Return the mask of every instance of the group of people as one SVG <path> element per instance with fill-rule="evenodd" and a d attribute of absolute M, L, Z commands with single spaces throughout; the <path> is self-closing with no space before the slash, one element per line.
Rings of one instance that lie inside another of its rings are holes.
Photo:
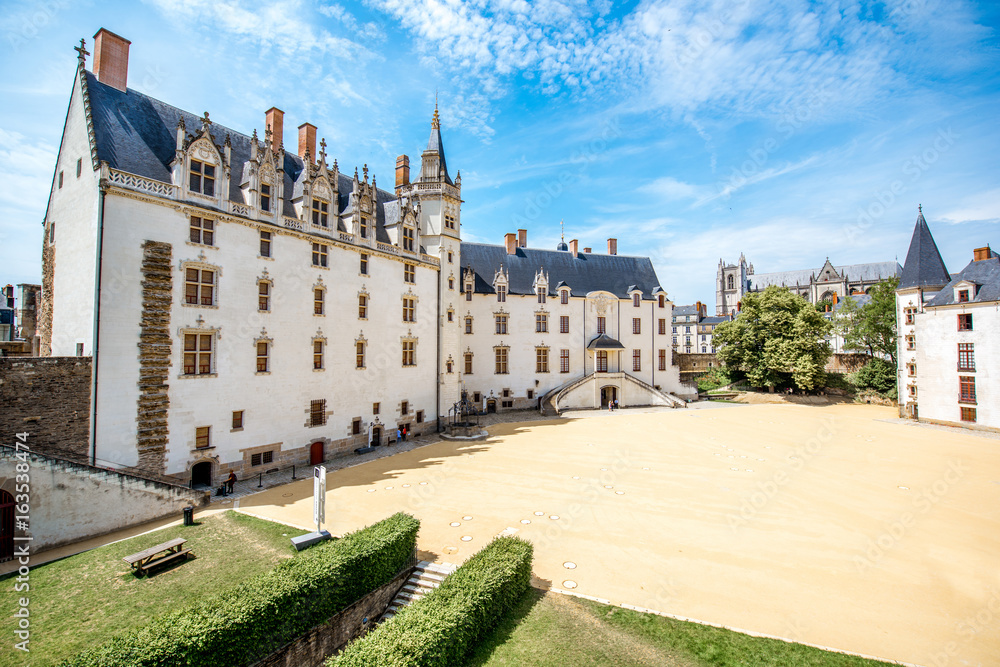
<path fill-rule="evenodd" d="M 608 408 L 609 412 L 619 409 L 619 401 L 616 399 L 611 399 L 608 403 Z"/>
<path fill-rule="evenodd" d="M 396 443 L 398 444 L 402 439 L 405 443 L 408 432 L 407 428 L 404 424 L 402 427 L 397 428 Z"/>

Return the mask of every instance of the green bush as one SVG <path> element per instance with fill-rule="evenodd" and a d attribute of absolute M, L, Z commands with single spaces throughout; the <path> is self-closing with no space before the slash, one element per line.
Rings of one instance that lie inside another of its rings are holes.
<path fill-rule="evenodd" d="M 700 392 L 705 392 L 713 390 L 730 383 L 730 378 L 722 368 L 714 368 L 696 378 L 697 385 Z"/>
<path fill-rule="evenodd" d="M 874 358 L 851 376 L 851 380 L 857 388 L 863 390 L 870 389 L 884 396 L 896 388 L 896 368 L 891 362 L 880 358 Z"/>
<path fill-rule="evenodd" d="M 464 665 L 468 654 L 495 625 L 515 607 L 530 586 L 533 546 L 520 538 L 498 537 L 443 581 L 441 585 L 415 604 L 404 608 L 390 621 L 381 625 L 373 632 L 349 645 L 341 655 L 327 661 L 327 667 L 377 666 L 382 667 L 443 667 Z"/>
<path fill-rule="evenodd" d="M 827 372 L 825 378 L 824 387 L 831 388 L 847 391 L 854 391 L 855 387 L 843 373 L 831 372 Z"/>
<path fill-rule="evenodd" d="M 391 580 L 409 561 L 414 551 L 419 522 L 408 514 L 399 513 L 378 523 L 337 540 L 314 546 L 271 570 L 248 580 L 210 601 L 164 615 L 144 626 L 114 638 L 102 646 L 87 651 L 61 664 L 67 667 L 230 667 L 252 663 L 324 621 L 366 594 Z"/>

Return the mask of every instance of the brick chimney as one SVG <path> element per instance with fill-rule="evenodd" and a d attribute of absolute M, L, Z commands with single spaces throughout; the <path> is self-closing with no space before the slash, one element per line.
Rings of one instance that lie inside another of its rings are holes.
<path fill-rule="evenodd" d="M 518 247 L 525 248 L 527 247 L 527 229 L 519 229 L 517 233 L 518 237 Z"/>
<path fill-rule="evenodd" d="M 702 310 L 703 306 L 702 302 L 698 301 L 696 303 L 696 311 L 700 320 L 702 314 Z"/>
<path fill-rule="evenodd" d="M 590 254 L 592 251 L 593 250 L 589 247 L 585 247 L 583 251 L 586 254 Z"/>
<path fill-rule="evenodd" d="M 396 169 L 395 186 L 398 187 L 410 184 L 410 176 L 409 159 L 407 155 L 401 155 L 397 157 L 396 164 Z"/>
<path fill-rule="evenodd" d="M 839 300 L 839 296 L 837 293 L 833 293 L 832 300 L 833 307 L 834 306 L 836 306 Z"/>
<path fill-rule="evenodd" d="M 102 28 L 95 35 L 95 50 L 93 71 L 100 82 L 126 93 L 129 46 L 132 42 Z"/>
<path fill-rule="evenodd" d="M 517 235 L 514 233 L 506 233 L 505 236 L 505 243 L 506 251 L 508 255 L 515 255 L 518 246 Z"/>
<path fill-rule="evenodd" d="M 273 107 L 266 111 L 265 127 L 270 128 L 272 133 L 271 138 L 271 145 L 272 151 L 276 153 L 282 144 L 283 130 L 283 119 L 284 111 Z"/>
<path fill-rule="evenodd" d="M 608 238 L 608 255 L 617 255 L 617 240 L 613 238 Z"/>
<path fill-rule="evenodd" d="M 310 123 L 304 123 L 299 126 L 298 153 L 299 157 L 304 157 L 308 149 L 311 160 L 315 161 L 316 157 L 316 127 Z"/>
<path fill-rule="evenodd" d="M 991 255 L 991 250 L 989 246 L 978 248 L 974 249 L 974 261 L 981 261 L 985 260 L 990 259 Z"/>
<path fill-rule="evenodd" d="M 578 239 L 574 239 L 569 242 L 569 250 L 574 257 L 578 254 Z"/>

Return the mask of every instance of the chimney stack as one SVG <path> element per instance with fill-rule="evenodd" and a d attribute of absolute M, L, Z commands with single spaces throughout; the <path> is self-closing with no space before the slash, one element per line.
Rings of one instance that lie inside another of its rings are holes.
<path fill-rule="evenodd" d="M 586 254 L 590 254 L 592 251 L 593 250 L 589 247 L 585 247 L 584 249 L 584 253 Z"/>
<path fill-rule="evenodd" d="M 409 159 L 407 155 L 401 155 L 397 157 L 396 164 L 396 173 L 395 184 L 396 188 L 410 184 L 410 176 Z"/>
<path fill-rule="evenodd" d="M 517 235 L 513 233 L 506 233 L 505 236 L 505 243 L 506 251 L 508 255 L 515 255 L 518 245 L 517 239 Z"/>
<path fill-rule="evenodd" d="M 299 156 L 304 158 L 307 149 L 311 160 L 316 160 L 316 127 L 310 123 L 305 123 L 299 126 L 298 151 Z"/>
<path fill-rule="evenodd" d="M 701 318 L 703 305 L 700 301 L 696 301 L 696 311 L 698 315 L 699 319 Z"/>
<path fill-rule="evenodd" d="M 617 240 L 613 238 L 608 238 L 608 255 L 617 255 Z"/>
<path fill-rule="evenodd" d="M 974 261 L 981 261 L 985 260 L 990 259 L 991 255 L 991 250 L 989 246 L 978 248 L 974 249 Z"/>
<path fill-rule="evenodd" d="M 95 41 L 94 63 L 93 70 L 99 81 L 126 93 L 127 83 L 128 57 L 130 41 L 119 36 L 101 27 L 94 37 Z"/>
<path fill-rule="evenodd" d="M 266 111 L 265 127 L 271 129 L 271 147 L 273 152 L 277 153 L 283 142 L 283 119 L 284 111 L 273 107 Z"/>
<path fill-rule="evenodd" d="M 574 257 L 578 254 L 578 239 L 572 239 L 569 244 L 569 249 L 571 253 Z"/>
<path fill-rule="evenodd" d="M 519 229 L 517 233 L 518 237 L 518 247 L 525 248 L 527 247 L 527 229 Z"/>

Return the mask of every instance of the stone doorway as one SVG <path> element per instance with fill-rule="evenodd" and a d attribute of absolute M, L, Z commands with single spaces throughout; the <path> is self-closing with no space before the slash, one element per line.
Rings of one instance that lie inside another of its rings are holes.
<path fill-rule="evenodd" d="M 14 515 L 14 497 L 7 491 L 0 490 L 0 562 L 11 560 L 14 554 L 14 532 L 15 528 Z"/>
<path fill-rule="evenodd" d="M 211 487 L 213 475 L 212 466 L 212 462 L 203 461 L 192 466 L 191 488 L 196 488 L 200 486 L 206 486 Z"/>
<path fill-rule="evenodd" d="M 372 427 L 372 436 L 371 441 L 369 444 L 373 446 L 381 445 L 382 433 L 382 427 Z"/>
<path fill-rule="evenodd" d="M 320 441 L 312 443 L 310 450 L 310 465 L 318 465 L 324 462 L 324 443 Z"/>
<path fill-rule="evenodd" d="M 487 399 L 487 413 L 496 413 L 497 409 L 497 404 L 495 399 Z"/>
<path fill-rule="evenodd" d="M 617 392 L 617 387 L 613 386 L 606 386 L 601 388 L 601 408 L 607 408 L 610 401 L 614 401 L 618 399 Z"/>

